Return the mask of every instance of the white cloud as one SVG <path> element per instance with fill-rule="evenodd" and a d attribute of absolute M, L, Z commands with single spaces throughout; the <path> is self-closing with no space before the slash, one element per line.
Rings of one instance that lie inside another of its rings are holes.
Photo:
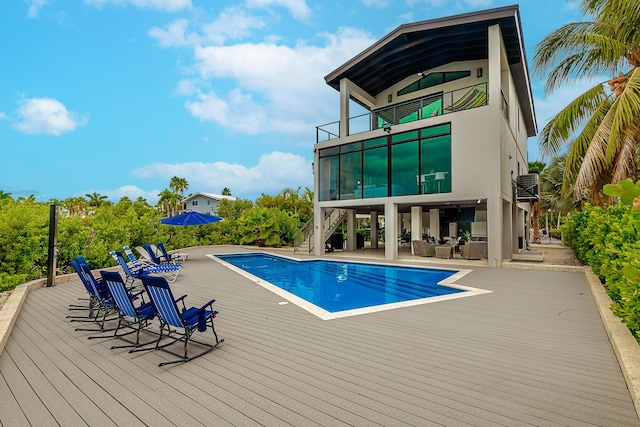
<path fill-rule="evenodd" d="M 148 32 L 149 36 L 157 40 L 161 46 L 168 47 L 184 46 L 188 45 L 193 46 L 199 45 L 202 43 L 212 43 L 216 45 L 222 45 L 228 40 L 237 40 L 251 35 L 251 30 L 264 28 L 266 24 L 263 19 L 249 15 L 243 10 L 237 7 L 233 7 L 225 10 L 214 20 L 201 26 L 201 36 L 195 32 L 186 32 L 190 22 L 185 19 L 178 19 L 163 28 L 154 27 Z"/>
<path fill-rule="evenodd" d="M 277 152 L 261 155 L 257 165 L 250 167 L 236 163 L 217 162 L 211 163 L 193 162 L 177 164 L 154 163 L 135 170 L 131 174 L 137 178 L 157 178 L 168 182 L 174 176 L 182 176 L 189 182 L 189 187 L 195 191 L 219 193 L 221 188 L 227 187 L 231 189 L 234 195 L 244 198 L 243 194 L 258 195 L 262 193 L 272 194 L 280 191 L 284 188 L 290 187 L 307 186 L 312 187 L 313 181 L 311 162 L 296 154 Z"/>
<path fill-rule="evenodd" d="M 30 18 L 37 18 L 39 13 L 40 8 L 41 8 L 50 4 L 49 0 L 24 0 L 25 2 L 29 4 L 27 15 Z"/>
<path fill-rule="evenodd" d="M 199 42 L 199 37 L 194 33 L 186 34 L 186 30 L 189 24 L 188 20 L 184 19 L 178 19 L 173 22 L 164 28 L 153 27 L 148 33 L 150 37 L 155 38 L 161 46 L 168 47 L 184 46 L 191 44 L 195 44 Z"/>
<path fill-rule="evenodd" d="M 337 93 L 324 84 L 324 75 L 372 44 L 375 40 L 362 31 L 342 27 L 336 34 L 321 34 L 326 42 L 324 46 L 312 46 L 303 42 L 291 47 L 273 43 L 239 44 L 228 46 L 196 47 L 195 52 L 195 67 L 202 80 L 209 81 L 215 86 L 215 79 L 230 78 L 237 82 L 237 87 L 227 93 L 205 89 L 198 92 L 197 99 L 188 101 L 185 106 L 194 116 L 203 120 L 214 121 L 235 131 L 252 134 L 260 132 L 286 132 L 299 134 L 307 133 L 322 121 L 336 120 Z M 193 79 L 190 84 L 181 83 L 179 91 L 193 89 L 198 83 Z M 313 100 L 314 108 L 309 108 L 309 100 Z"/>
<path fill-rule="evenodd" d="M 113 190 L 99 190 L 91 189 L 77 194 L 76 196 L 83 196 L 96 192 L 99 194 L 107 196 L 108 200 L 112 201 L 116 203 L 123 197 L 125 196 L 134 201 L 140 197 L 144 198 L 150 205 L 155 205 L 159 199 L 158 194 L 162 191 L 158 190 L 145 191 L 134 185 L 126 185 Z"/>
<path fill-rule="evenodd" d="M 264 28 L 266 24 L 263 19 L 253 16 L 247 14 L 244 10 L 234 7 L 226 10 L 221 13 L 217 19 L 203 27 L 203 31 L 206 41 L 219 45 L 222 45 L 227 39 L 238 40 L 251 34 L 251 30 Z"/>
<path fill-rule="evenodd" d="M 192 5 L 191 0 L 84 0 L 84 3 L 95 6 L 100 7 L 107 3 L 111 3 L 117 6 L 122 6 L 131 5 L 143 9 L 152 9 L 169 12 L 174 12 L 186 9 L 191 9 Z"/>
<path fill-rule="evenodd" d="M 85 116 L 79 116 L 75 113 L 68 111 L 64 105 L 58 100 L 50 98 L 31 98 L 29 99 L 24 99 L 17 111 L 18 120 L 14 126 L 21 132 L 29 134 L 45 134 L 58 136 L 64 133 L 73 131 L 79 126 L 85 125 L 89 118 Z"/>
<path fill-rule="evenodd" d="M 0 120 L 4 120 L 8 118 L 7 117 L 6 113 L 2 112 L 0 112 Z"/>
<path fill-rule="evenodd" d="M 309 18 L 311 14 L 311 9 L 307 5 L 305 0 L 246 0 L 247 7 L 268 8 L 273 5 L 282 6 L 289 10 L 292 16 L 300 20 L 305 20 Z"/>

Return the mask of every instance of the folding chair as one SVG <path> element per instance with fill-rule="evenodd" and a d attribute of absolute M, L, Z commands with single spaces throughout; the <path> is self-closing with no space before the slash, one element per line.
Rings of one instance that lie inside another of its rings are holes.
<path fill-rule="evenodd" d="M 123 249 L 124 253 L 127 257 L 129 261 L 126 263 L 132 267 L 142 267 L 146 265 L 151 265 L 153 264 L 151 260 L 145 259 L 140 259 L 135 257 L 129 246 L 124 246 Z"/>
<path fill-rule="evenodd" d="M 186 294 L 177 299 L 174 298 L 170 287 L 166 280 L 161 277 L 155 277 L 143 274 L 141 279 L 149 297 L 157 310 L 161 321 L 160 330 L 160 335 L 154 347 L 129 350 L 131 353 L 144 350 L 162 350 L 180 358 L 175 360 L 160 363 L 159 366 L 189 361 L 204 355 L 211 351 L 225 340 L 219 339 L 215 331 L 213 320 L 218 312 L 213 310 L 212 306 L 215 300 L 211 300 L 199 308 L 195 307 L 186 308 L 185 301 Z M 195 331 L 206 332 L 209 326 L 215 339 L 215 344 L 198 341 L 191 339 Z M 194 343 L 204 347 L 204 351 L 189 357 L 188 348 L 188 343 Z M 171 345 L 180 342 L 184 342 L 184 350 L 182 355 L 166 348 Z M 164 337 L 171 338 L 174 333 L 174 339 L 160 346 L 161 341 Z M 163 334 L 166 328 L 166 335 Z"/>
<path fill-rule="evenodd" d="M 72 318 L 71 322 L 82 322 L 93 321 L 99 324 L 99 329 L 85 328 L 76 328 L 75 331 L 87 331 L 104 332 L 114 330 L 105 328 L 105 321 L 114 319 L 108 319 L 108 317 L 116 312 L 115 305 L 107 286 L 102 285 L 93 275 L 87 263 L 76 258 L 74 268 L 76 268 L 86 288 L 90 289 L 90 305 L 95 312 L 95 315 L 92 313 L 84 319 L 76 318 Z"/>
<path fill-rule="evenodd" d="M 139 277 L 142 273 L 160 275 L 165 278 L 170 282 L 175 281 L 180 271 L 181 265 L 177 264 L 159 265 L 155 264 L 151 264 L 139 266 L 132 266 L 127 263 L 122 252 L 116 251 L 111 251 L 111 256 L 116 260 L 126 278 L 126 283 L 130 283 L 133 284 Z"/>
<path fill-rule="evenodd" d="M 157 313 L 154 305 L 150 302 L 145 302 L 142 296 L 143 291 L 133 294 L 129 292 L 121 275 L 117 272 L 99 271 L 111 294 L 118 312 L 118 324 L 113 335 L 103 336 L 95 336 L 89 337 L 89 339 L 102 338 L 119 338 L 129 343 L 129 345 L 112 346 L 111 349 L 137 347 L 150 344 L 151 342 L 140 344 L 140 332 L 149 325 L 149 321 L 153 319 Z M 120 328 L 131 328 L 133 330 L 119 334 Z M 125 338 L 129 335 L 134 333 L 136 334 L 135 341 Z M 140 297 L 141 303 L 136 306 L 133 302 Z"/>
<path fill-rule="evenodd" d="M 95 311 L 97 304 L 97 300 L 99 297 L 94 294 L 93 288 L 82 271 L 80 264 L 87 264 L 85 259 L 80 256 L 72 260 L 71 263 L 85 288 L 88 294 L 88 297 L 82 297 L 78 300 L 88 301 L 86 305 L 74 304 L 69 304 L 69 310 L 76 311 L 87 310 L 88 314 L 84 316 L 69 315 L 65 318 L 89 320 L 95 318 Z M 106 290 L 106 286 L 98 281 L 98 287 L 99 291 L 103 292 Z"/>
<path fill-rule="evenodd" d="M 169 254 L 166 249 L 162 242 L 158 242 L 157 247 L 160 251 L 161 254 L 160 259 L 166 262 L 170 262 L 183 261 L 187 260 L 188 256 L 188 253 L 175 253 Z"/>
<path fill-rule="evenodd" d="M 165 261 L 163 262 L 162 258 L 164 257 L 161 255 L 159 256 L 157 251 L 154 249 L 155 247 L 154 245 L 146 244 L 142 246 L 149 256 L 149 258 L 153 263 L 158 264 L 162 264 L 166 265 L 167 264 L 175 266 L 180 266 L 180 268 L 182 264 L 176 263 L 172 263 L 169 261 Z"/>

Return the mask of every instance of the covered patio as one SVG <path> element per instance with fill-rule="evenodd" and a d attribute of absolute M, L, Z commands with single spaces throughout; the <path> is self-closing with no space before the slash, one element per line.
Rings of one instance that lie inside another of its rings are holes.
<path fill-rule="evenodd" d="M 206 254 L 246 252 L 247 248 L 219 246 L 189 248 L 189 257 L 178 280 L 171 285 L 176 296 L 187 293 L 187 305 L 198 305 L 216 297 L 216 332 L 226 341 L 213 352 L 186 364 L 158 368 L 158 363 L 170 356 L 157 352 L 128 354 L 126 350 L 110 350 L 111 340 L 88 340 L 89 332 L 74 331 L 75 324 L 66 319 L 68 305 L 85 293 L 79 280 L 33 291 L 27 297 L 0 360 L 0 425 L 322 425 L 375 425 L 570 426 L 582 425 L 637 426 L 639 422 L 631 397 L 583 273 L 486 268 L 478 265 L 458 283 L 493 291 L 488 294 L 332 320 L 322 320 L 208 258 Z M 409 255 L 397 261 L 401 264 L 425 265 L 424 258 Z M 330 254 L 337 259 L 350 254 Z"/>

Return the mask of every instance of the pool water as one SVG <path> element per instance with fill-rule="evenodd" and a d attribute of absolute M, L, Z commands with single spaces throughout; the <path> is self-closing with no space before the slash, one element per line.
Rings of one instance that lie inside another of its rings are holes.
<path fill-rule="evenodd" d="M 248 254 L 217 255 L 218 258 L 332 313 L 348 310 L 452 294 L 462 292 L 462 290 L 438 285 L 439 282 L 455 274 L 457 271 L 370 264 L 317 260 L 299 261 L 268 254 Z"/>

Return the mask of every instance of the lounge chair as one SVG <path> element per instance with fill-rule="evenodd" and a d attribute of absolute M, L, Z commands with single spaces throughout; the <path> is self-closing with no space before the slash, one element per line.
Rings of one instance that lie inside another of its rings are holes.
<path fill-rule="evenodd" d="M 95 310 L 97 307 L 97 300 L 100 296 L 96 296 L 92 286 L 85 276 L 81 267 L 80 264 L 87 264 L 85 258 L 80 256 L 72 260 L 71 264 L 74 268 L 87 292 L 88 297 L 80 297 L 79 300 L 86 301 L 86 304 L 69 304 L 69 310 L 74 311 L 88 311 L 87 316 L 82 316 L 70 315 L 65 317 L 72 319 L 84 319 L 82 320 L 94 319 L 96 315 Z M 105 285 L 97 281 L 98 285 L 98 291 L 103 292 L 108 291 Z"/>
<path fill-rule="evenodd" d="M 161 321 L 160 335 L 153 348 L 130 349 L 130 353 L 147 349 L 162 350 L 180 358 L 175 360 L 160 363 L 159 366 L 189 361 L 204 355 L 211 351 L 225 340 L 219 339 L 215 331 L 213 320 L 218 312 L 213 310 L 212 306 L 215 300 L 211 300 L 199 308 L 195 307 L 186 308 L 185 302 L 186 294 L 175 300 L 170 287 L 166 280 L 161 277 L 155 277 L 143 274 L 140 278 L 150 298 L 157 310 Z M 207 343 L 191 339 L 195 331 L 206 332 L 210 327 L 216 343 Z M 188 352 L 189 343 L 194 343 L 204 347 L 204 351 L 191 356 Z M 169 346 L 181 342 L 185 343 L 183 353 L 177 353 L 166 348 Z M 162 338 L 171 338 L 173 334 L 174 338 L 167 343 L 160 345 Z"/>
<path fill-rule="evenodd" d="M 150 265 L 153 265 L 153 263 L 150 259 L 144 258 L 137 258 L 131 250 L 129 246 L 124 246 L 123 251 L 126 256 L 128 260 L 127 264 L 133 268 L 139 268 Z"/>
<path fill-rule="evenodd" d="M 159 249 L 154 245 L 146 244 L 142 246 L 146 252 L 153 263 L 158 264 L 169 264 L 182 266 L 178 263 L 173 263 L 169 260 L 165 261 L 160 253 Z"/>
<path fill-rule="evenodd" d="M 157 314 L 155 307 L 151 302 L 145 302 L 141 292 L 134 294 L 130 293 L 125 284 L 121 275 L 117 272 L 100 271 L 101 275 L 109 290 L 115 303 L 118 313 L 118 324 L 113 335 L 105 336 L 97 336 L 89 337 L 90 339 L 99 338 L 119 338 L 129 343 L 129 345 L 112 346 L 111 349 L 121 348 L 138 347 L 151 343 L 140 344 L 139 340 L 141 332 Z M 124 338 L 133 333 L 136 333 L 135 341 Z M 123 328 L 132 328 L 132 330 L 124 333 L 118 333 Z M 133 304 L 137 300 L 141 300 L 139 304 Z"/>
<path fill-rule="evenodd" d="M 93 275 L 88 265 L 84 259 L 80 257 L 73 260 L 72 264 L 78 273 L 85 287 L 89 291 L 90 297 L 89 308 L 90 306 L 90 313 L 88 317 L 80 318 L 73 316 L 68 316 L 72 322 L 95 322 L 99 325 L 98 329 L 90 328 L 76 328 L 75 331 L 86 331 L 103 332 L 113 330 L 105 328 L 105 323 L 112 314 L 115 314 L 115 304 L 107 287 L 98 281 Z"/>
<path fill-rule="evenodd" d="M 487 242 L 479 241 L 470 241 L 465 244 L 460 246 L 460 253 L 462 258 L 470 260 L 487 259 L 488 255 Z"/>
<path fill-rule="evenodd" d="M 157 247 L 161 254 L 160 259 L 165 262 L 170 262 L 185 261 L 189 258 L 187 253 L 169 253 L 162 242 L 158 242 Z"/>
<path fill-rule="evenodd" d="M 126 261 L 122 252 L 116 251 L 111 251 L 111 255 L 117 262 L 126 278 L 127 283 L 133 284 L 142 274 L 149 274 L 160 275 L 166 278 L 170 282 L 175 281 L 180 271 L 181 264 L 161 264 L 163 265 L 152 264 L 132 267 Z"/>

